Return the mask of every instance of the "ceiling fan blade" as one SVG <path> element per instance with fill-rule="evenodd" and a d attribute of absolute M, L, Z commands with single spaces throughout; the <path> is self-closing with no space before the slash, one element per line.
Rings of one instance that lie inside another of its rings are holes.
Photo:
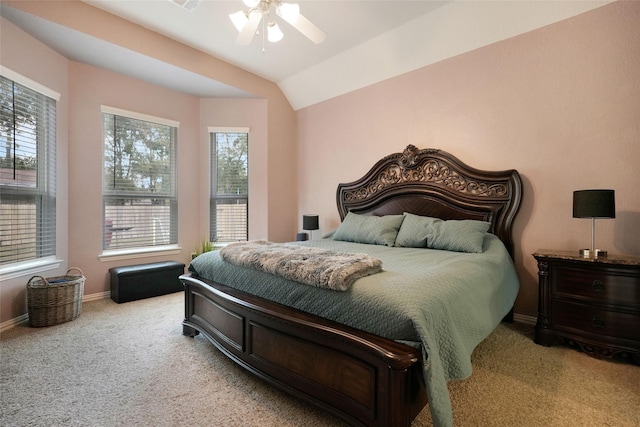
<path fill-rule="evenodd" d="M 257 12 L 249 13 L 248 21 L 237 36 L 236 43 L 240 45 L 249 45 L 252 41 L 255 36 L 257 28 L 262 18 L 262 14 Z"/>
<path fill-rule="evenodd" d="M 293 17 L 288 17 L 280 15 L 283 19 L 312 41 L 317 44 L 321 43 L 327 38 L 327 34 L 314 24 L 301 14 L 297 14 L 297 16 Z"/>

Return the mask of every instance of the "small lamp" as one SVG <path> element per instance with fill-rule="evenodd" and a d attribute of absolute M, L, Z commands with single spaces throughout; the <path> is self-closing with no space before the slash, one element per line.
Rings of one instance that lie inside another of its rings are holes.
<path fill-rule="evenodd" d="M 319 216 L 317 215 L 303 215 L 303 229 L 306 230 L 310 231 L 311 236 L 310 240 L 312 240 L 312 231 L 314 230 L 318 230 L 319 228 Z"/>
<path fill-rule="evenodd" d="M 580 255 L 586 258 L 591 256 L 596 257 L 607 257 L 607 251 L 599 249 L 595 249 L 595 218 L 615 218 L 615 201 L 614 190 L 595 189 L 597 190 L 586 190 L 574 191 L 573 196 L 573 218 L 592 218 L 592 227 L 591 250 L 585 249 L 580 249 Z"/>

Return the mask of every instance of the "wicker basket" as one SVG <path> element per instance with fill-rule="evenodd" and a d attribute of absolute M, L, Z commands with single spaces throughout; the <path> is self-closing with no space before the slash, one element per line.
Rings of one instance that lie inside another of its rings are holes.
<path fill-rule="evenodd" d="M 46 278 L 39 276 L 32 277 L 27 284 L 28 314 L 30 326 L 35 327 L 50 326 L 73 320 L 79 316 L 81 312 L 85 278 L 83 272 L 78 268 L 70 268 L 64 276 Z M 69 274 L 73 270 L 79 271 L 80 275 Z"/>

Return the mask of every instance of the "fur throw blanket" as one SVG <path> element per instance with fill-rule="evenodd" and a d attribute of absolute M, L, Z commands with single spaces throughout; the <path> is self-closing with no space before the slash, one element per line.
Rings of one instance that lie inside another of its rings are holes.
<path fill-rule="evenodd" d="M 277 244 L 262 240 L 231 244 L 220 250 L 220 255 L 224 261 L 237 265 L 267 272 L 281 277 L 308 285 L 336 290 L 345 291 L 359 278 L 377 273 L 382 271 L 382 262 L 365 254 L 341 253 L 322 249 L 300 246 L 292 244 Z"/>

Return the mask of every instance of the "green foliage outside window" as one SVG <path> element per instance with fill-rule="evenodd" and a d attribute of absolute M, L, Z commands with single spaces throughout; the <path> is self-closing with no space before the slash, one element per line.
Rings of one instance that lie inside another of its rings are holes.
<path fill-rule="evenodd" d="M 211 189 L 210 212 L 210 240 L 220 242 L 246 241 L 248 237 L 248 133 L 244 132 L 213 132 L 211 136 Z"/>
<path fill-rule="evenodd" d="M 247 159 L 248 147 L 248 133 L 216 133 L 217 166 L 216 171 L 217 178 L 216 191 L 216 195 L 244 195 L 248 194 L 248 163 Z"/>
<path fill-rule="evenodd" d="M 104 177 L 105 191 L 113 190 L 119 193 L 134 193 L 168 195 L 172 194 L 173 188 L 171 157 L 173 127 L 164 125 L 105 113 L 105 160 Z"/>

